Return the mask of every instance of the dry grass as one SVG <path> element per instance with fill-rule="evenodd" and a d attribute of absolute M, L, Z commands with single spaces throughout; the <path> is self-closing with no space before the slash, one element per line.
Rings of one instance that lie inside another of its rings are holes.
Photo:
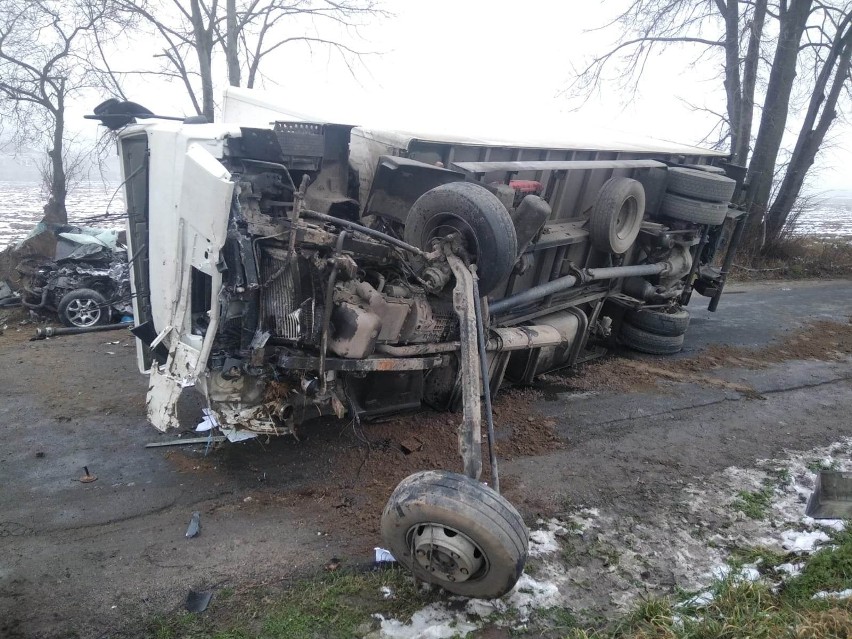
<path fill-rule="evenodd" d="M 765 583 L 745 581 L 732 577 L 718 581 L 712 589 L 713 599 L 709 604 L 694 605 L 687 596 L 680 602 L 664 599 L 649 599 L 640 603 L 630 615 L 616 623 L 615 627 L 600 629 L 574 629 L 566 635 L 570 639 L 735 639 L 747 637 L 757 639 L 852 639 L 852 599 L 814 599 L 813 595 L 820 591 L 838 591 L 852 584 L 852 531 L 835 534 L 834 544 L 819 551 L 810 558 L 803 572 L 787 581 L 777 593 Z"/>
<path fill-rule="evenodd" d="M 835 278 L 852 277 L 852 241 L 836 239 L 825 239 L 810 237 L 791 237 L 778 241 L 762 253 L 748 254 L 743 246 L 738 253 L 732 273 L 732 277 L 737 280 Z"/>

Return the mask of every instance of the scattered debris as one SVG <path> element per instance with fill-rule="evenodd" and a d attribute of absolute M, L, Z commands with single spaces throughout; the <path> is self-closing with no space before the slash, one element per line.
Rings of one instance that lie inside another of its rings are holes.
<path fill-rule="evenodd" d="M 336 557 L 332 557 L 330 561 L 323 567 L 328 572 L 334 572 L 338 570 L 341 565 L 341 561 Z"/>
<path fill-rule="evenodd" d="M 203 416 L 202 420 L 195 429 L 196 432 L 206 432 L 219 427 L 218 421 L 213 413 L 207 408 L 202 409 Z"/>
<path fill-rule="evenodd" d="M 400 447 L 403 453 L 407 455 L 416 452 L 423 450 L 423 443 L 420 439 L 415 436 L 411 436 L 400 441 Z"/>
<path fill-rule="evenodd" d="M 375 562 L 378 563 L 392 562 L 396 562 L 396 560 L 390 551 L 378 547 L 374 547 L 375 555 Z"/>
<path fill-rule="evenodd" d="M 187 438 L 167 441 L 165 442 L 153 442 L 145 445 L 146 448 L 164 447 L 197 444 L 205 444 L 209 442 L 220 443 L 226 440 L 226 436 L 212 436 L 208 437 Z"/>
<path fill-rule="evenodd" d="M 815 519 L 852 519 L 852 473 L 828 470 L 821 470 L 817 476 L 815 488 L 808 501 L 806 515 Z"/>
<path fill-rule="evenodd" d="M 185 605 L 186 610 L 193 613 L 200 613 L 206 610 L 211 600 L 213 595 L 212 591 L 189 591 Z"/>
<path fill-rule="evenodd" d="M 93 332 L 100 332 L 124 329 L 132 327 L 132 322 L 121 322 L 116 324 L 94 325 L 87 327 L 73 327 L 65 328 L 43 327 L 36 328 L 36 334 L 28 341 L 38 341 L 53 337 L 57 337 L 65 335 L 74 335 Z M 107 353 L 114 355 L 114 352 Z"/>
<path fill-rule="evenodd" d="M 185 535 L 188 538 L 193 538 L 199 535 L 201 527 L 200 520 L 200 512 L 197 511 L 192 513 L 191 519 Z"/>

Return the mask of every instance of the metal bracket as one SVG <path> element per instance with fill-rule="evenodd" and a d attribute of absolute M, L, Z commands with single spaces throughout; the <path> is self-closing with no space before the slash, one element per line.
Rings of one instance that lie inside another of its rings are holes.
<path fill-rule="evenodd" d="M 473 277 L 464 262 L 457 256 L 447 251 L 447 260 L 455 278 L 456 282 L 453 292 L 453 301 L 454 309 L 459 319 L 460 329 L 460 365 L 462 388 L 463 420 L 458 432 L 459 452 L 463 460 L 464 474 L 473 479 L 479 480 L 482 470 L 481 447 L 481 398 L 482 380 L 478 352 L 478 337 L 475 307 Z"/>

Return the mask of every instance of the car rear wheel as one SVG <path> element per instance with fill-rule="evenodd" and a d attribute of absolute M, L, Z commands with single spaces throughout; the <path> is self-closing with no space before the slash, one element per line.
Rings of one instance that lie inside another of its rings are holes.
<path fill-rule="evenodd" d="M 496 598 L 510 592 L 522 575 L 528 552 L 528 531 L 516 509 L 500 495 L 481 483 L 466 476 L 445 471 L 422 471 L 414 474 L 403 480 L 393 492 L 382 515 L 381 530 L 384 542 L 396 559 L 420 579 L 440 586 L 450 592 L 467 597 Z"/>
<path fill-rule="evenodd" d="M 57 309 L 60 321 L 67 327 L 87 328 L 108 323 L 109 316 L 109 305 L 102 294 L 92 289 L 77 289 L 68 293 L 61 298 Z"/>

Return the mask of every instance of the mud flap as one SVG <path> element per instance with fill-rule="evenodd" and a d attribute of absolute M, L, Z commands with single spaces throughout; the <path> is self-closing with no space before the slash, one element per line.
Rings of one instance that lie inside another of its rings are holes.
<path fill-rule="evenodd" d="M 177 401 L 184 387 L 193 386 L 204 371 L 218 329 L 222 276 L 217 267 L 220 262 L 220 252 L 225 241 L 234 185 L 226 168 L 202 146 L 192 143 L 185 154 L 177 215 L 178 219 L 177 245 L 173 265 L 176 291 L 165 291 L 160 300 L 172 300 L 166 334 L 157 337 L 169 345 L 169 353 L 165 364 L 159 367 L 155 364 L 151 367 L 147 404 L 147 418 L 160 431 L 180 427 L 176 411 Z M 204 337 L 192 333 L 192 268 L 210 277 L 212 294 L 208 311 L 209 321 Z M 167 282 L 159 282 L 160 287 L 167 288 Z"/>

